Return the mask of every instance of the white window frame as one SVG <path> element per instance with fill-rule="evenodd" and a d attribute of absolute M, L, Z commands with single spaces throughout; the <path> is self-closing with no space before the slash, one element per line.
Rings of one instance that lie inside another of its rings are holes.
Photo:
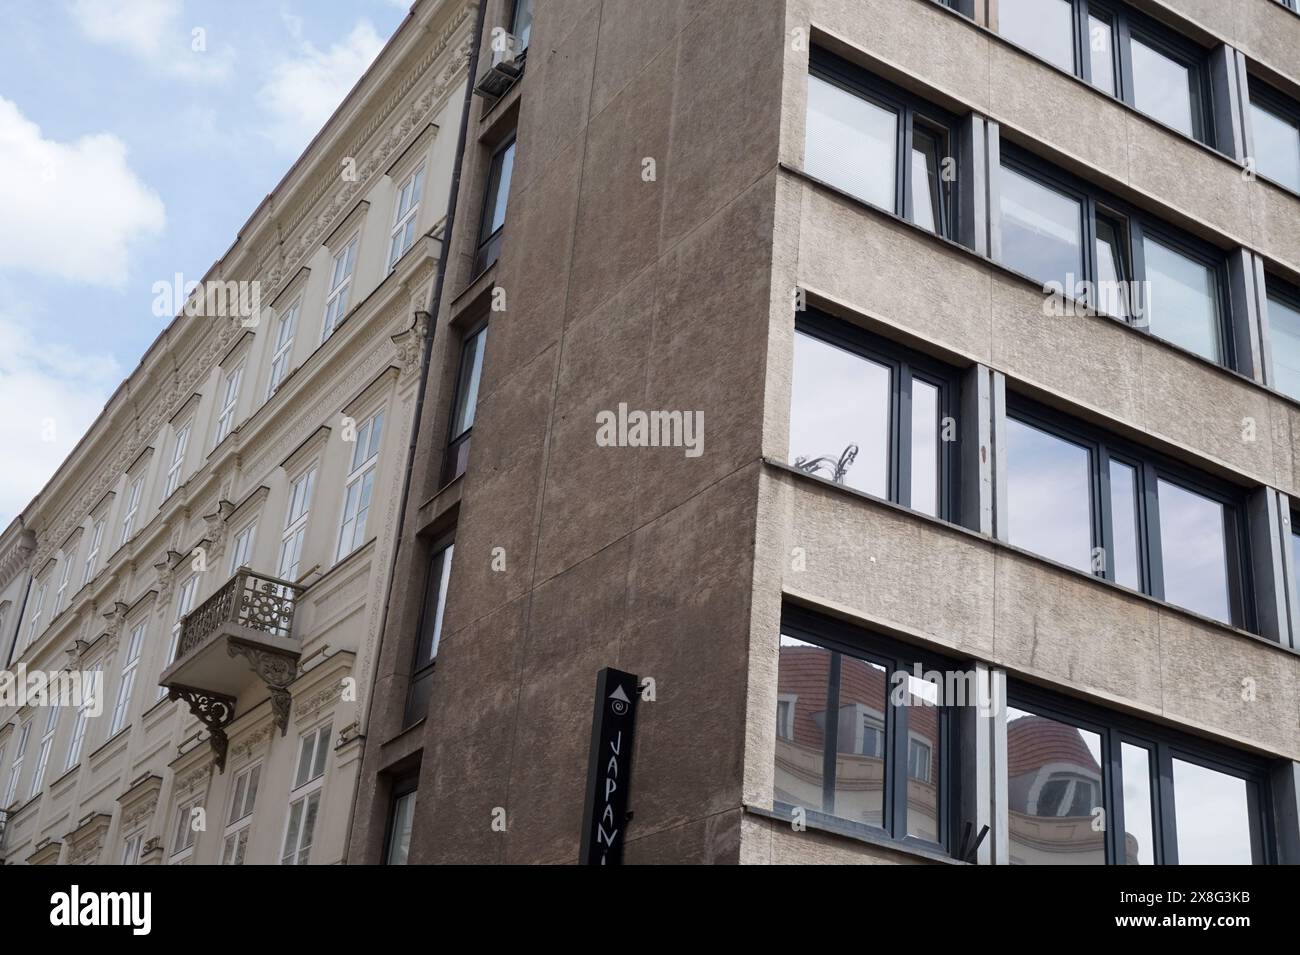
<path fill-rule="evenodd" d="M 332 735 L 332 719 L 301 735 L 293 787 L 290 792 L 280 859 L 280 864 L 305 864 L 309 861 L 310 851 L 314 843 L 314 833 L 320 818 L 324 779 L 327 774 Z M 304 825 L 307 816 L 314 811 L 311 827 Z"/>
<path fill-rule="evenodd" d="M 42 579 L 37 581 L 35 588 L 35 599 L 33 603 L 32 612 L 28 620 L 27 634 L 24 645 L 24 649 L 31 646 L 43 631 L 40 628 L 47 582 Z"/>
<path fill-rule="evenodd" d="M 289 484 L 289 495 L 277 569 L 277 574 L 281 579 L 293 582 L 297 580 L 301 566 L 302 553 L 305 548 L 305 537 L 317 475 L 317 463 L 314 462 L 305 468 Z M 293 559 L 286 562 L 291 553 Z"/>
<path fill-rule="evenodd" d="M 246 524 L 234 537 L 231 548 L 228 576 L 232 576 L 241 566 L 251 566 L 251 559 L 256 542 L 257 520 L 255 519 Z"/>
<path fill-rule="evenodd" d="M 167 500 L 176 490 L 180 485 L 184 472 L 184 464 L 192 422 L 187 422 L 177 429 L 173 440 L 172 457 L 168 467 L 163 494 L 163 501 Z"/>
<path fill-rule="evenodd" d="M 199 577 L 198 573 L 193 573 L 182 584 L 178 593 L 174 620 L 170 634 L 168 654 L 163 663 L 162 670 L 169 666 L 175 661 L 179 646 L 183 620 L 186 614 L 193 610 Z M 158 696 L 159 700 L 169 692 L 166 687 L 160 686 Z"/>
<path fill-rule="evenodd" d="M 278 326 L 274 352 L 272 356 L 266 397 L 268 401 L 276 392 L 288 373 L 302 301 L 300 296 L 280 318 Z"/>
<path fill-rule="evenodd" d="M 793 739 L 793 732 L 795 712 L 798 698 L 797 694 L 778 694 L 778 710 L 777 714 L 778 722 L 777 735 L 779 739 L 788 741 Z M 782 720 L 781 704 L 785 704 L 784 720 Z"/>
<path fill-rule="evenodd" d="M 29 799 L 35 797 L 42 787 L 52 749 L 54 738 L 57 730 L 60 708 L 52 703 L 47 703 L 48 712 L 37 758 L 37 762 L 29 792 Z"/>
<path fill-rule="evenodd" d="M 175 825 L 173 832 L 174 843 L 171 848 L 170 864 L 177 864 L 192 855 L 197 839 L 197 833 L 193 826 L 192 810 L 201 805 L 202 798 L 195 796 L 178 804 L 174 821 Z"/>
<path fill-rule="evenodd" d="M 214 446 L 220 444 L 230 433 L 234 425 L 245 363 L 241 361 L 223 377 L 222 402 L 217 419 Z"/>
<path fill-rule="evenodd" d="M 143 473 L 131 480 L 127 492 L 118 547 L 124 545 L 130 538 L 134 530 L 134 522 L 139 510 L 145 478 Z"/>
<path fill-rule="evenodd" d="M 335 558 L 335 562 L 341 561 L 364 543 L 368 513 L 372 502 L 386 411 L 382 408 L 375 412 L 357 428 L 349 472 L 346 479 Z"/>
<path fill-rule="evenodd" d="M 72 555 L 65 553 L 61 562 L 61 569 L 60 582 L 55 595 L 55 600 L 52 612 L 52 617 L 57 617 L 65 605 L 64 601 L 67 594 L 67 590 L 70 580 L 72 565 Z"/>
<path fill-rule="evenodd" d="M 356 265 L 357 248 L 359 244 L 359 230 L 354 232 L 333 256 L 330 271 L 330 286 L 327 296 L 321 338 L 322 343 L 328 339 L 346 315 L 349 304 L 350 292 Z"/>
<path fill-rule="evenodd" d="M 88 697 L 77 710 L 77 718 L 69 744 L 64 766 L 64 772 L 71 770 L 79 761 L 88 726 L 89 710 L 94 706 L 94 700 Z M 102 660 L 85 672 L 92 673 L 102 673 Z"/>
<path fill-rule="evenodd" d="M 247 849 L 263 764 L 259 761 L 241 771 L 232 782 L 231 800 L 223 835 L 222 849 L 219 864 L 224 865 L 244 864 L 235 860 L 242 836 L 244 851 Z"/>
<path fill-rule="evenodd" d="M 145 830 L 139 829 L 125 836 L 120 865 L 138 865 L 142 847 Z"/>
<path fill-rule="evenodd" d="M 106 517 L 102 516 L 95 520 L 92 526 L 90 544 L 86 559 L 82 585 L 83 587 L 90 582 L 94 575 L 99 554 L 106 522 Z"/>
<path fill-rule="evenodd" d="M 21 772 L 25 757 L 25 752 L 34 719 L 33 717 L 29 717 L 19 730 L 18 742 L 13 762 L 6 787 L 4 800 L 0 804 L 0 808 L 7 808 L 11 806 L 17 795 Z"/>
<path fill-rule="evenodd" d="M 138 670 L 141 653 L 148 626 L 148 618 L 139 622 L 132 630 L 124 656 L 118 691 L 115 701 L 108 732 L 109 739 L 123 729 L 132 698 Z"/>
<path fill-rule="evenodd" d="M 420 206 L 421 194 L 424 185 L 425 161 L 421 160 L 414 170 L 403 179 L 397 190 L 394 208 L 394 221 L 390 233 L 388 273 L 394 271 L 397 263 L 414 243 Z"/>

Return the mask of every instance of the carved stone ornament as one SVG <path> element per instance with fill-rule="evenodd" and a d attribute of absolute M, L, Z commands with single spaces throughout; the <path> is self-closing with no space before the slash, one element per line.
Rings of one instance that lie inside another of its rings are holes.
<path fill-rule="evenodd" d="M 249 662 L 251 669 L 269 688 L 275 725 L 279 728 L 282 736 L 286 736 L 292 699 L 288 687 L 297 675 L 297 656 L 256 647 L 232 639 L 226 649 L 230 657 L 244 656 Z"/>

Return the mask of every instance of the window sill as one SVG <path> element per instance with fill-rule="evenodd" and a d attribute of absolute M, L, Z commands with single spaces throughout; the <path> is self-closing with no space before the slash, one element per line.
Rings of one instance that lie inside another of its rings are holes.
<path fill-rule="evenodd" d="M 807 830 L 821 832 L 839 838 L 932 862 L 955 865 L 970 865 L 965 862 L 952 858 L 938 848 L 931 849 L 920 844 L 899 842 L 882 835 L 876 835 L 865 827 L 846 822 L 841 826 L 832 818 L 820 813 L 809 813 L 806 822 Z M 747 814 L 767 819 L 787 827 L 791 824 L 790 816 L 773 809 L 745 804 L 742 810 Z"/>

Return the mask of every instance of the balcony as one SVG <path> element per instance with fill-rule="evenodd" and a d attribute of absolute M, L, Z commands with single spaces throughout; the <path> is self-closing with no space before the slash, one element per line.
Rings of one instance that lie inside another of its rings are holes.
<path fill-rule="evenodd" d="M 287 730 L 291 699 L 288 688 L 295 677 L 302 644 L 292 631 L 300 589 L 294 584 L 255 573 L 245 567 L 196 609 L 184 617 L 175 661 L 162 672 L 158 683 L 168 689 L 170 700 L 185 700 L 193 714 L 207 727 L 219 772 L 224 772 L 227 744 L 225 729 L 234 718 L 238 696 L 259 683 L 269 690 L 275 721 L 283 736 Z"/>

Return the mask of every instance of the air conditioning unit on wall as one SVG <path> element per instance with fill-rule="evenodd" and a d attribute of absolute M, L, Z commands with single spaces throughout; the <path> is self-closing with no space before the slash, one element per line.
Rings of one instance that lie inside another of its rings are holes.
<path fill-rule="evenodd" d="M 502 33 L 494 36 L 490 44 L 490 58 L 488 67 L 479 78 L 475 86 L 475 92 L 480 95 L 495 99 L 501 97 L 510 87 L 522 72 L 523 58 L 518 39 L 511 34 Z"/>

